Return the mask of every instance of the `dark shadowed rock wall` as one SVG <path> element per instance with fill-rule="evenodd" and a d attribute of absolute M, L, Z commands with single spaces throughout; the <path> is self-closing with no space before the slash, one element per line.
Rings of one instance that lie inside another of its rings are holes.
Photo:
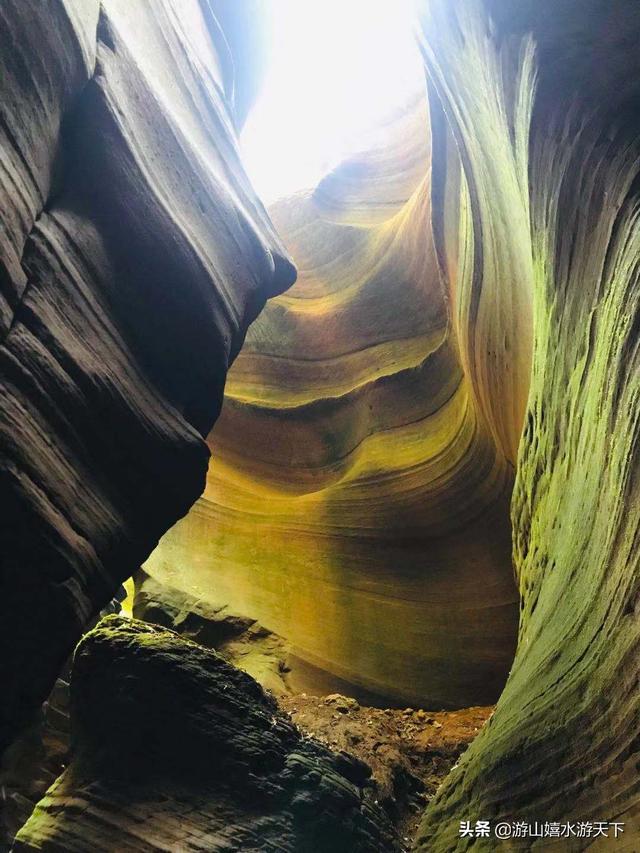
<path fill-rule="evenodd" d="M 169 850 L 310 853 L 374 853 L 401 849 L 370 785 L 370 768 L 345 753 L 335 754 L 308 736 L 303 736 L 255 681 L 212 652 L 153 626 L 109 616 L 84 638 L 75 654 L 71 699 L 74 745 L 74 761 L 39 804 L 14 845 L 15 852 L 47 849 L 53 853 Z"/>
<path fill-rule="evenodd" d="M 267 299 L 292 283 L 294 272 L 241 168 L 230 106 L 234 59 L 207 2 L 160 0 L 134 4 L 124 0 L 6 0 L 0 10 L 0 208 L 3 226 L 0 232 L 0 394 L 0 546 L 1 656 L 0 745 L 43 699 L 86 622 L 151 551 L 161 534 L 190 507 L 204 487 L 209 452 L 204 440 L 219 412 L 227 368 L 240 349 L 247 327 Z"/>

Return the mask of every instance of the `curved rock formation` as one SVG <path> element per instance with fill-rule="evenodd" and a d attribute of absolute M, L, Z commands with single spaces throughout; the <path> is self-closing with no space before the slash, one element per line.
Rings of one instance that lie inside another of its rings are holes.
<path fill-rule="evenodd" d="M 485 210 L 503 222 L 508 210 L 514 244 L 505 271 L 514 275 L 494 282 L 500 289 L 512 281 L 531 290 L 535 317 L 532 376 L 512 507 L 515 562 L 521 594 L 519 645 L 511 674 L 493 717 L 452 774 L 425 816 L 417 848 L 425 851 L 496 850 L 496 840 L 459 837 L 459 821 L 562 821 L 573 826 L 563 840 L 523 839 L 513 849 L 546 849 L 551 842 L 566 850 L 636 849 L 640 825 L 639 580 L 639 367 L 640 151 L 637 122 L 638 75 L 631 80 L 640 17 L 632 3 L 614 3 L 619 18 L 606 5 L 565 2 L 513 9 L 513 4 L 468 2 L 455 7 L 445 2 L 432 2 L 424 18 L 424 53 L 436 103 L 441 105 L 438 140 L 434 146 L 433 173 L 445 176 L 461 168 L 467 192 L 441 182 L 442 209 L 449 212 L 449 222 L 466 221 L 468 246 L 484 260 L 496 245 L 485 223 Z M 577 822 L 601 820 L 625 823 L 623 839 L 578 837 Z M 456 245 L 446 222 L 440 228 L 443 244 Z M 482 168 L 481 148 L 491 153 L 492 169 Z M 602 63 L 603 39 L 616 61 Z M 519 164 L 514 187 L 512 165 Z"/>
<path fill-rule="evenodd" d="M 226 661 L 256 679 L 258 683 L 277 698 L 292 693 L 290 685 L 290 645 L 254 620 L 234 612 L 226 605 L 212 605 L 157 581 L 140 570 L 135 576 L 135 594 L 132 606 L 132 616 L 141 621 L 164 627 L 191 641 L 214 650 Z"/>
<path fill-rule="evenodd" d="M 481 284 L 478 270 L 452 294 L 442 289 L 431 232 L 428 120 L 424 94 L 394 123 L 380 130 L 380 143 L 340 166 L 314 191 L 276 203 L 269 211 L 300 271 L 296 286 L 268 306 L 250 330 L 242 352 L 229 376 L 222 415 L 210 438 L 214 459 L 202 500 L 163 540 L 145 568 L 161 580 L 247 613 L 288 640 L 309 669 L 300 689 L 348 689 L 365 700 L 408 705 L 455 707 L 496 701 L 514 653 L 517 617 L 508 510 L 517 441 L 525 399 L 530 316 L 525 287 L 501 300 L 499 318 L 494 318 L 495 293 Z M 508 249 L 485 263 L 507 266 Z M 488 352 L 483 342 L 485 334 L 496 351 Z"/>
<path fill-rule="evenodd" d="M 173 528 L 147 565 L 154 577 L 256 619 L 292 642 L 316 684 L 342 679 L 352 690 L 409 704 L 463 705 L 495 699 L 510 667 L 518 608 L 510 570 L 512 545 L 520 597 L 518 650 L 495 713 L 427 810 L 416 846 L 428 853 L 496 849 L 496 837 L 461 837 L 459 821 L 614 821 L 626 824 L 620 849 L 634 851 L 640 827 L 639 425 L 640 173 L 637 54 L 640 14 L 632 0 L 425 1 L 422 22 L 429 109 L 418 102 L 384 144 L 342 165 L 314 191 L 279 203 L 272 213 L 301 269 L 299 284 L 261 313 L 229 378 L 225 409 L 209 442 L 217 458 L 205 484 L 207 436 L 219 410 L 226 371 L 264 300 L 290 284 L 293 271 L 241 170 L 230 116 L 232 58 L 211 13 L 217 3 L 151 0 L 147 3 L 9 0 L 0 8 L 2 57 L 0 288 L 3 459 L 0 466 L 3 642 L 0 742 L 6 741 L 43 697 L 83 625 L 205 487 L 194 512 Z M 111 620 L 88 637 L 76 658 L 77 757 L 23 831 L 17 849 L 88 849 L 151 849 L 184 841 L 185 808 L 194 849 L 264 849 L 265 839 L 288 850 L 395 849 L 386 824 L 366 800 L 365 768 L 302 739 L 251 679 L 174 635 Z M 606 849 L 606 841 L 568 836 L 558 849 Z M 256 81 L 247 70 L 235 95 L 240 114 Z M 241 52 L 227 4 L 229 43 Z M 530 837 L 512 848 L 545 849 Z"/>
<path fill-rule="evenodd" d="M 109 616 L 84 638 L 75 654 L 71 699 L 75 759 L 43 799 L 13 845 L 16 853 L 44 849 L 53 853 L 174 850 L 315 853 L 371 853 L 399 850 L 399 844 L 372 791 L 367 791 L 370 768 L 345 753 L 334 754 L 311 738 L 302 735 L 254 680 L 227 664 L 214 653 L 158 628 Z"/>
<path fill-rule="evenodd" d="M 209 454 L 204 439 L 219 412 L 227 367 L 239 350 L 247 327 L 266 299 L 290 285 L 295 274 L 241 168 L 231 112 L 232 58 L 208 2 L 161 0 L 133 4 L 123 0 L 7 0 L 0 11 L 0 147 L 0 200 L 3 228 L 0 234 L 1 399 L 0 526 L 1 670 L 0 747 L 42 701 L 85 624 L 151 551 L 160 536 L 202 492 Z"/>

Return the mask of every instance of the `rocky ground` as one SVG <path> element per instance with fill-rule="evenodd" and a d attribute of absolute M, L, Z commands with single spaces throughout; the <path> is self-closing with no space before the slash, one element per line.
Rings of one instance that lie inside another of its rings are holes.
<path fill-rule="evenodd" d="M 460 755 L 474 738 L 492 711 L 491 706 L 449 711 L 430 712 L 420 709 L 381 709 L 361 706 L 353 699 L 337 694 L 321 697 L 302 694 L 294 696 L 280 696 L 277 701 L 302 731 L 311 735 L 334 751 L 350 753 L 370 766 L 379 801 L 400 833 L 408 850 L 415 834 L 422 810 Z M 34 761 L 30 767 L 22 767 L 22 784 L 7 785 L 4 790 L 5 801 L 0 805 L 6 836 L 0 843 L 0 850 L 8 850 L 14 833 L 27 819 L 34 805 L 68 761 L 67 726 L 50 716 L 59 712 L 51 699 L 42 738 L 36 750 L 24 750 Z M 58 693 L 64 698 L 58 685 Z"/>
<path fill-rule="evenodd" d="M 72 759 L 55 785 L 51 787 L 15 840 L 14 853 L 46 850 L 50 853 L 107 853 L 160 850 L 229 853 L 277 853 L 399 853 L 403 849 L 396 830 L 376 795 L 369 767 L 355 756 L 335 751 L 301 731 L 253 678 L 225 661 L 220 655 L 161 627 L 111 615 L 83 638 L 74 655 L 71 682 Z"/>
<path fill-rule="evenodd" d="M 16 740 L 3 756 L 0 765 L 0 853 L 6 853 L 11 849 L 15 835 L 31 814 L 35 805 L 67 765 L 70 756 L 69 695 L 69 668 L 65 667 L 50 696 L 31 726 Z"/>
<path fill-rule="evenodd" d="M 409 850 L 426 803 L 433 797 L 439 785 L 493 711 L 492 707 L 476 707 L 453 711 L 429 711 L 421 709 L 383 709 L 360 705 L 355 699 L 336 693 L 324 696 L 299 693 L 292 695 L 287 680 L 287 650 L 282 640 L 251 620 L 244 620 L 223 610 L 205 613 L 197 602 L 176 599 L 176 591 L 171 590 L 170 603 L 162 595 L 168 593 L 146 577 L 143 584 L 145 597 L 137 596 L 137 611 L 151 622 L 162 623 L 202 645 L 215 648 L 225 657 L 248 672 L 271 691 L 278 704 L 303 733 L 311 736 L 335 753 L 346 753 L 370 766 L 374 798 L 399 832 L 405 849 Z M 66 666 L 42 712 L 42 716 L 4 758 L 0 774 L 0 851 L 9 850 L 18 828 L 24 824 L 36 803 L 69 762 L 69 672 Z"/>
<path fill-rule="evenodd" d="M 475 707 L 449 712 L 418 709 L 383 709 L 361 705 L 355 699 L 335 693 L 324 696 L 314 696 L 309 692 L 292 695 L 295 679 L 290 678 L 290 666 L 296 666 L 286 642 L 257 623 L 222 606 L 215 608 L 140 572 L 136 576 L 133 616 L 163 625 L 203 645 L 214 648 L 231 663 L 247 672 L 274 695 L 281 708 L 287 712 L 302 731 L 313 736 L 334 751 L 343 751 L 357 757 L 369 765 L 381 804 L 407 844 L 412 840 L 425 805 L 491 713 L 493 707 Z"/>
<path fill-rule="evenodd" d="M 377 784 L 379 801 L 399 829 L 404 842 L 410 847 L 425 805 L 434 795 L 441 782 L 492 713 L 493 707 L 475 707 L 454 711 L 427 711 L 420 709 L 381 709 L 361 706 L 353 699 L 337 694 L 321 697 L 302 694 L 278 698 L 279 704 L 287 711 L 301 730 L 312 735 L 335 751 L 345 751 L 359 758 L 371 767 L 373 780 Z"/>

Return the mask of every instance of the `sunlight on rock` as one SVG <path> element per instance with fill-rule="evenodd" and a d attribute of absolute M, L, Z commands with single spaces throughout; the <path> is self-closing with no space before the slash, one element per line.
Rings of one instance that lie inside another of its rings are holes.
<path fill-rule="evenodd" d="M 259 99 L 250 114 L 241 139 L 245 166 L 260 196 L 267 203 L 301 189 L 314 187 L 323 175 L 353 152 L 368 147 L 378 128 L 424 88 L 424 72 L 414 37 L 417 3 L 412 0 L 278 0 L 266 5 L 270 31 L 270 62 Z"/>

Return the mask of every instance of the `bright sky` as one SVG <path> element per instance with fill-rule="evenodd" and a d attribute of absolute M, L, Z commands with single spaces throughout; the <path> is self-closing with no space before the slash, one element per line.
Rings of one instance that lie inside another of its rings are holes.
<path fill-rule="evenodd" d="M 278 198 L 316 185 L 320 178 L 349 154 L 367 147 L 372 130 L 383 120 L 398 110 L 424 83 L 422 65 L 413 37 L 415 0 L 272 0 L 268 4 L 272 45 L 270 63 L 261 94 L 246 123 L 241 139 L 246 168 L 259 195 L 268 204 Z"/>

